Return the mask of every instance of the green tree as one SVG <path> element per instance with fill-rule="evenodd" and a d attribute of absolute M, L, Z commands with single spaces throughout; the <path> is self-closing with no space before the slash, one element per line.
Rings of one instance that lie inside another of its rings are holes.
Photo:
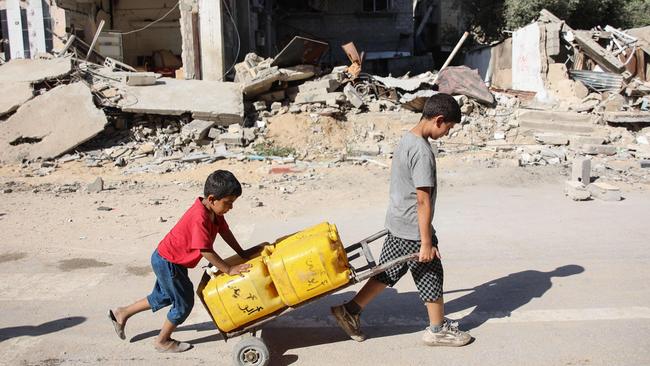
<path fill-rule="evenodd" d="M 502 31 L 507 30 L 513 31 L 534 21 L 539 17 L 539 13 L 542 9 L 546 8 L 558 17 L 566 21 L 568 25 L 575 29 L 590 29 L 596 26 L 610 25 L 619 28 L 641 27 L 650 25 L 650 0 L 496 0 L 492 1 L 484 0 L 456 0 L 466 18 L 475 39 L 482 43 L 486 43 L 509 36 Z"/>
<path fill-rule="evenodd" d="M 629 0 L 625 6 L 625 28 L 635 28 L 639 27 L 650 26 L 650 0 Z"/>

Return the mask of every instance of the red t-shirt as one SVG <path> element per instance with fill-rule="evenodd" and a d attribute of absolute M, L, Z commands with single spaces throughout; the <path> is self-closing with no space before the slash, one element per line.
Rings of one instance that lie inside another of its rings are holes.
<path fill-rule="evenodd" d="M 212 249 L 215 238 L 220 231 L 228 229 L 227 223 L 224 217 L 220 215 L 216 215 L 216 223 L 210 219 L 210 213 L 206 207 L 202 204 L 202 197 L 199 197 L 158 245 L 158 252 L 160 256 L 171 262 L 187 268 L 194 268 L 202 258 L 200 250 L 205 249 Z"/>

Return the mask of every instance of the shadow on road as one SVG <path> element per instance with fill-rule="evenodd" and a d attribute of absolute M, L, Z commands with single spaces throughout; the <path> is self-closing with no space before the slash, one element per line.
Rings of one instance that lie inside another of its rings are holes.
<path fill-rule="evenodd" d="M 478 327 L 490 319 L 508 317 L 512 312 L 528 303 L 533 299 L 541 297 L 552 287 L 551 278 L 572 276 L 584 272 L 584 267 L 577 265 L 567 265 L 548 272 L 530 270 L 513 273 L 503 277 L 489 281 L 472 288 L 449 291 L 444 293 L 470 292 L 445 304 L 447 314 L 474 308 L 470 314 L 458 320 L 462 330 L 470 330 Z M 288 365 L 296 363 L 298 359 L 297 355 L 285 354 L 290 350 L 351 340 L 337 326 L 322 326 L 304 327 L 305 324 L 314 323 L 333 324 L 329 308 L 349 300 L 354 296 L 356 292 L 348 291 L 327 296 L 297 309 L 282 316 L 283 324 L 296 324 L 296 327 L 270 324 L 263 328 L 262 336 L 271 352 L 271 365 Z M 366 308 L 362 317 L 363 329 L 368 338 L 379 338 L 421 332 L 428 324 L 426 310 L 417 292 L 399 293 L 395 289 L 388 288 Z M 194 344 L 223 340 L 214 325 L 210 322 L 202 323 L 179 327 L 176 331 L 209 331 L 209 335 L 187 341 Z M 133 342 L 158 335 L 158 330 L 136 335 L 130 340 Z M 240 340 L 233 338 L 232 343 Z"/>
<path fill-rule="evenodd" d="M 540 298 L 552 287 L 551 278 L 556 277 L 567 277 L 584 272 L 584 267 L 577 265 L 566 265 L 547 272 L 531 270 L 514 273 L 485 283 L 470 289 L 451 291 L 447 293 L 470 291 L 470 293 L 445 303 L 445 311 L 449 314 L 465 310 L 475 307 L 471 313 L 459 320 L 461 329 L 470 330 L 478 327 L 490 319 L 509 317 L 512 312 L 528 303 L 534 298 Z"/>
<path fill-rule="evenodd" d="M 23 336 L 29 336 L 34 337 L 52 333 L 76 326 L 86 321 L 87 317 L 68 317 L 51 321 L 35 326 L 19 326 L 3 328 L 0 329 L 0 342 L 13 338 Z"/>

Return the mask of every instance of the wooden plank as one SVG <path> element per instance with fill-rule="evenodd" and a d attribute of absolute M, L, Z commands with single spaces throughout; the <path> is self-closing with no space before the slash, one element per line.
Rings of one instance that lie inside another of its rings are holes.
<path fill-rule="evenodd" d="M 625 65 L 618 59 L 592 39 L 590 31 L 573 31 L 577 43 L 585 53 L 607 71 L 620 73 L 625 71 Z"/>
<path fill-rule="evenodd" d="M 9 37 L 10 55 L 10 59 L 25 58 L 23 34 L 22 29 L 23 29 L 21 17 L 20 4 L 19 0 L 6 0 L 6 9 L 8 33 Z"/>
<path fill-rule="evenodd" d="M 27 0 L 27 16 L 30 52 L 32 59 L 36 54 L 48 52 L 46 50 L 44 24 L 42 2 L 41 0 Z"/>
<path fill-rule="evenodd" d="M 563 32 L 571 32 L 574 36 L 576 42 L 584 53 L 595 61 L 607 71 L 620 73 L 625 71 L 625 65 L 609 52 L 602 47 L 595 41 L 591 37 L 591 31 L 575 31 L 562 20 L 547 10 L 544 9 L 540 11 L 540 20 L 544 20 L 557 23 L 563 23 Z"/>

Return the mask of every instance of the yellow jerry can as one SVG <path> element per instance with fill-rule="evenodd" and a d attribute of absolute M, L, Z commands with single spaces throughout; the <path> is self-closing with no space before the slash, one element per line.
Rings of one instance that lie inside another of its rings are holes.
<path fill-rule="evenodd" d="M 339 238 L 336 226 L 324 223 L 293 235 L 279 242 L 273 247 L 266 247 L 262 256 L 277 290 L 283 302 L 290 307 L 314 297 L 347 284 L 351 274 L 346 253 Z"/>
<path fill-rule="evenodd" d="M 228 332 L 281 309 L 285 307 L 278 294 L 261 256 L 245 262 L 252 265 L 249 271 L 238 275 L 232 276 L 222 273 L 211 279 L 206 285 L 202 292 L 203 300 L 217 325 L 223 332 Z"/>
<path fill-rule="evenodd" d="M 307 237 L 319 234 L 325 234 L 329 233 L 332 229 L 331 227 L 334 226 L 334 231 L 336 231 L 336 227 L 333 225 L 331 225 L 327 222 L 323 222 L 293 234 L 280 239 L 273 244 L 283 246 L 300 240 Z"/>

